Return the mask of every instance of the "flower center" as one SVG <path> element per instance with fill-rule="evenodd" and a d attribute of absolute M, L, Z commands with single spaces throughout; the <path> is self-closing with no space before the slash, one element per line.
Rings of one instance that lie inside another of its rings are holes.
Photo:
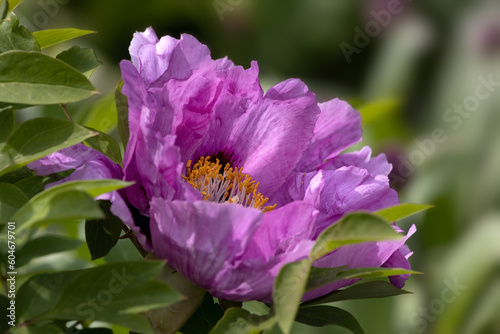
<path fill-rule="evenodd" d="M 274 209 L 276 205 L 263 207 L 269 200 L 257 191 L 259 184 L 248 175 L 243 173 L 243 168 L 231 167 L 229 163 L 225 165 L 223 170 L 218 158 L 215 163 L 211 161 L 209 156 L 206 157 L 202 157 L 191 168 L 192 160 L 188 161 L 187 166 L 187 172 L 183 179 L 190 184 L 202 194 L 204 200 L 220 203 L 235 203 L 247 207 L 253 207 L 260 210 L 264 213 Z"/>

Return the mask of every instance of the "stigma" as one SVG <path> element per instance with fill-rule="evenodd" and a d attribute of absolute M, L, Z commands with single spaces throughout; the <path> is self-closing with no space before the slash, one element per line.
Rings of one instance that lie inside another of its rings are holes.
<path fill-rule="evenodd" d="M 232 203 L 241 205 L 245 207 L 252 207 L 262 211 L 263 213 L 271 211 L 276 207 L 276 204 L 271 206 L 264 206 L 269 200 L 257 191 L 259 183 L 254 180 L 247 174 L 243 174 L 243 168 L 231 167 L 228 162 L 223 169 L 218 158 L 215 162 L 210 161 L 210 156 L 202 157 L 192 166 L 192 162 L 190 159 L 187 164 L 186 176 L 182 178 L 190 184 L 202 194 L 204 200 L 219 203 Z"/>

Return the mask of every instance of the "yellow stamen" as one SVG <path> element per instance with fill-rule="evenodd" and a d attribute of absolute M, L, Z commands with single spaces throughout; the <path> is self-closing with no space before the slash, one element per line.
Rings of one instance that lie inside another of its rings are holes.
<path fill-rule="evenodd" d="M 204 200 L 222 203 L 234 203 L 249 207 L 253 207 L 262 211 L 263 213 L 272 211 L 277 205 L 263 207 L 269 200 L 257 191 L 259 184 L 248 175 L 243 173 L 243 168 L 231 167 L 228 162 L 221 172 L 222 166 L 217 158 L 215 163 L 210 161 L 210 156 L 206 157 L 202 157 L 191 167 L 192 163 L 191 159 L 186 165 L 186 175 L 182 178 L 190 184 L 202 194 Z"/>

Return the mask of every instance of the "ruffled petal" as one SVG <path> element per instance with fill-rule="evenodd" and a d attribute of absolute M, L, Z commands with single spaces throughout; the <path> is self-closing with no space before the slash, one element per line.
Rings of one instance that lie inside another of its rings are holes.
<path fill-rule="evenodd" d="M 362 210 L 372 212 L 399 204 L 398 196 L 396 191 L 390 188 L 388 177 L 381 175 L 372 175 L 367 170 L 351 166 L 342 168 L 332 171 L 324 171 L 325 184 L 321 193 L 320 203 L 318 208 L 320 212 L 317 218 L 317 228 L 316 235 L 339 219 L 345 214 L 350 212 Z"/>
<path fill-rule="evenodd" d="M 264 263 L 276 256 L 281 254 L 286 253 L 302 240 L 312 239 L 314 231 L 314 225 L 315 211 L 312 204 L 304 201 L 296 201 L 288 205 L 272 211 L 265 214 L 263 219 L 242 259 L 244 261 L 260 261 Z M 304 250 L 307 255 L 307 250 Z"/>
<path fill-rule="evenodd" d="M 242 161 L 235 156 L 235 150 L 229 145 L 228 141 L 232 134 L 235 126 L 248 110 L 252 109 L 263 97 L 263 92 L 259 82 L 258 73 L 259 70 L 256 62 L 252 62 L 251 68 L 245 70 L 243 67 L 230 64 L 223 65 L 228 68 L 221 69 L 217 72 L 217 76 L 221 81 L 222 85 L 220 93 L 213 107 L 213 112 L 210 118 L 207 130 L 195 153 L 185 158 L 194 160 L 208 156 L 228 157 L 225 162 L 236 164 Z"/>
<path fill-rule="evenodd" d="M 162 86 L 167 81 L 171 79 L 180 79 L 184 80 L 190 76 L 192 71 L 200 67 L 205 63 L 211 61 L 209 49 L 204 45 L 200 43 L 193 37 L 184 33 L 179 40 L 168 36 L 163 37 L 159 40 L 152 29 L 148 28 L 144 33 L 135 33 L 129 48 L 132 61 L 148 87 L 151 85 Z"/>
<path fill-rule="evenodd" d="M 219 204 L 201 201 L 194 202 L 182 201 L 168 201 L 154 197 L 151 202 L 151 227 L 152 243 L 157 256 L 168 260 L 170 266 L 179 271 L 188 279 L 213 293 L 220 295 L 221 291 L 228 289 L 220 275 L 235 263 L 236 259 L 244 253 L 253 235 L 257 229 L 262 219 L 262 213 L 256 209 L 230 204 Z"/>
<path fill-rule="evenodd" d="M 101 153 L 94 150 L 82 144 L 79 144 L 60 150 L 38 160 L 32 162 L 28 164 L 28 168 L 32 169 L 39 175 L 43 176 L 55 173 L 75 169 L 69 176 L 62 180 L 51 184 L 50 187 L 63 182 L 77 180 L 106 179 L 123 179 L 123 172 L 120 166 Z M 98 198 L 103 199 L 110 196 L 105 193 Z"/>
<path fill-rule="evenodd" d="M 355 166 L 367 170 L 371 174 L 388 176 L 392 169 L 392 165 L 387 160 L 386 156 L 380 153 L 377 157 L 371 158 L 372 151 L 370 147 L 364 146 L 360 151 L 342 154 L 330 159 L 320 167 L 320 169 L 333 170 L 346 166 Z"/>
<path fill-rule="evenodd" d="M 239 258 L 235 266 L 227 268 L 220 276 L 220 283 L 227 287 L 222 291 L 218 291 L 218 296 L 232 300 L 260 300 L 266 302 L 272 302 L 272 288 L 274 280 L 282 266 L 290 262 L 306 259 L 315 243 L 311 240 L 314 229 L 314 221 L 315 211 L 311 203 L 301 201 L 292 203 L 279 209 L 266 213 L 259 227 L 250 242 L 244 254 Z"/>
<path fill-rule="evenodd" d="M 46 187 L 52 187 L 59 184 L 71 181 L 80 180 L 111 179 L 123 179 L 123 172 L 120 166 L 101 153 L 94 150 L 82 144 L 78 144 L 59 151 L 28 164 L 29 168 L 37 172 L 38 175 L 47 175 L 72 169 L 75 169 L 69 176 L 57 182 L 51 183 Z M 120 219 L 135 232 L 139 241 L 146 249 L 151 250 L 151 246 L 146 237 L 135 223 L 127 204 L 123 196 L 125 190 L 120 190 L 100 195 L 95 199 L 104 200 L 109 200 L 111 203 L 111 212 Z"/>
<path fill-rule="evenodd" d="M 270 89 L 259 103 L 251 105 L 249 110 L 236 121 L 232 128 L 227 144 L 236 159 L 235 163 L 261 184 L 259 190 L 263 194 L 270 194 L 281 186 L 292 172 L 311 139 L 319 110 L 316 104 L 315 95 L 309 91 L 306 85 L 298 80 L 293 79 L 284 82 Z"/>
<path fill-rule="evenodd" d="M 390 258 L 382 265 L 382 267 L 393 268 L 401 268 L 409 270 L 412 268 L 408 260 L 411 255 L 413 254 L 407 246 L 403 245 L 402 247 L 392 254 Z M 389 278 L 390 282 L 396 287 L 402 289 L 410 275 L 409 275 L 405 275 L 391 276 Z M 408 234 L 411 235 L 415 230 L 413 225 Z"/>
<path fill-rule="evenodd" d="M 314 135 L 310 144 L 304 153 L 302 158 L 294 169 L 299 172 L 308 172 L 316 170 L 327 159 L 334 157 L 348 147 L 360 141 L 362 137 L 361 124 L 361 115 L 346 102 L 338 99 L 334 99 L 327 102 L 319 104 L 321 112 L 314 129 Z"/>

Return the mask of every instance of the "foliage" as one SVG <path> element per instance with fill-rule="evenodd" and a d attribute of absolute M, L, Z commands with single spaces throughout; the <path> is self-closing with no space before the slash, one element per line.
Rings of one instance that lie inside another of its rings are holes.
<path fill-rule="evenodd" d="M 71 28 L 44 30 L 33 33 L 20 24 L 12 10 L 21 2 L 2 0 L 0 4 L 0 186 L 1 275 L 4 285 L 11 271 L 18 271 L 16 327 L 0 327 L 2 331 L 17 333 L 109 333 L 107 329 L 88 328 L 95 322 L 118 325 L 135 332 L 152 333 L 153 329 L 143 313 L 150 310 L 174 304 L 182 299 L 181 293 L 156 279 L 165 266 L 161 261 L 128 260 L 135 255 L 119 241 L 130 237 L 129 229 L 111 212 L 109 201 L 95 200 L 100 195 L 126 187 L 131 184 L 118 180 L 93 180 L 69 182 L 45 188 L 49 184 L 67 176 L 62 173 L 42 177 L 35 175 L 25 167 L 28 163 L 60 150 L 82 142 L 118 163 L 122 162 L 122 147 L 126 146 L 129 137 L 127 99 L 121 92 L 122 81 L 118 84 L 112 105 L 116 104 L 116 122 L 99 128 L 96 119 L 109 103 L 95 106 L 85 124 L 79 125 L 72 121 L 46 117 L 34 118 L 17 125 L 14 111 L 30 106 L 61 105 L 61 113 L 67 113 L 67 104 L 84 100 L 99 92 L 88 79 L 101 64 L 93 50 L 74 46 L 53 57 L 41 51 L 55 45 L 93 32 Z M 321 233 L 308 259 L 284 265 L 274 283 L 273 302 L 270 306 L 255 301 L 253 307 L 265 312 L 258 314 L 238 306 L 223 309 L 224 302 L 216 300 L 207 293 L 201 305 L 180 332 L 186 333 L 253 333 L 290 332 L 294 322 L 317 326 L 334 325 L 343 327 L 356 334 L 363 332 L 359 323 L 348 311 L 327 304 L 344 300 L 395 296 L 406 293 L 383 281 L 365 281 L 314 300 L 302 302 L 305 293 L 342 279 L 369 279 L 417 273 L 406 269 L 370 268 L 316 268 L 315 261 L 345 245 L 402 238 L 389 224 L 428 207 L 415 205 L 402 205 L 374 213 L 352 213 Z M 81 253 L 95 262 L 89 267 L 85 262 L 60 267 L 54 266 L 43 267 L 43 257 L 71 251 Z M 8 222 L 16 222 L 16 260 L 15 267 L 4 261 L 7 257 Z M 85 221 L 85 244 L 77 238 L 76 226 Z M 106 132 L 117 127 L 122 146 Z M 68 231 L 68 237 L 51 233 L 60 229 Z M 5 296 L 0 296 L 2 308 L 9 302 Z"/>

